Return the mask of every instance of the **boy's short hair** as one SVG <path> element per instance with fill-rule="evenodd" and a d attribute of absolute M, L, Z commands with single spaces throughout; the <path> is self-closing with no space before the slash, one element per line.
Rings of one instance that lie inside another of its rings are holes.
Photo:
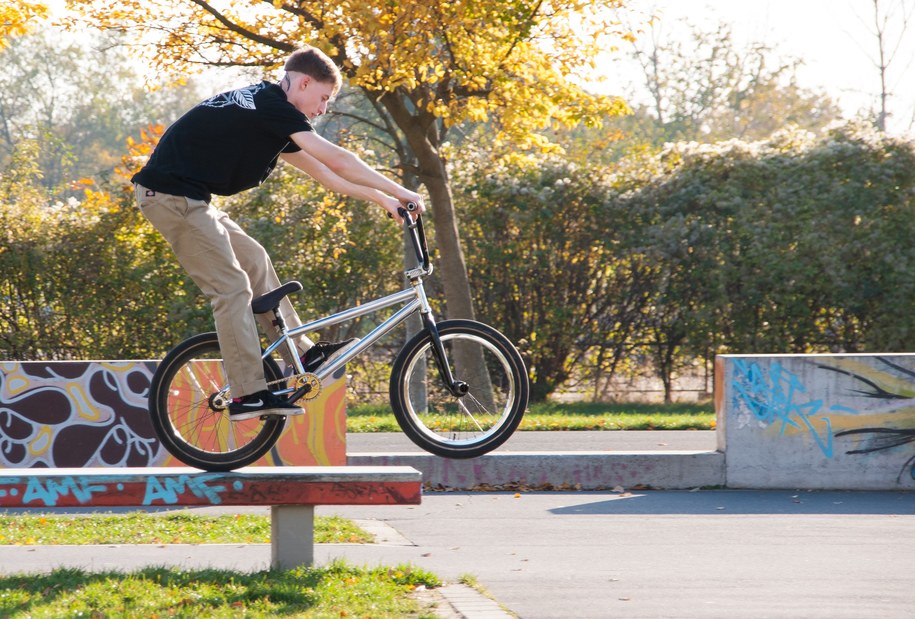
<path fill-rule="evenodd" d="M 327 55 L 315 47 L 305 46 L 290 54 L 284 66 L 284 70 L 302 73 L 324 83 L 334 83 L 337 91 L 342 86 L 342 77 L 339 69 Z"/>

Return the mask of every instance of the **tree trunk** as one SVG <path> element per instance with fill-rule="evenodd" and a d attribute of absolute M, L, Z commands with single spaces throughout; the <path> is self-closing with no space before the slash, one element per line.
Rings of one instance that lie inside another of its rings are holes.
<path fill-rule="evenodd" d="M 440 153 L 438 136 L 435 130 L 434 118 L 414 115 L 407 107 L 407 99 L 396 93 L 387 93 L 381 99 L 381 103 L 404 134 L 412 152 L 418 163 L 417 177 L 429 192 L 431 216 L 434 224 L 435 241 L 442 258 L 435 265 L 441 271 L 445 297 L 447 318 L 475 319 L 475 315 L 464 255 L 461 244 L 456 215 L 445 162 Z M 460 346 L 453 349 L 455 378 L 472 375 L 472 369 L 484 366 L 484 356 L 479 346 Z M 476 386 L 476 391 L 485 405 L 492 407 L 492 389 L 485 371 L 480 378 L 488 383 Z"/>
<path fill-rule="evenodd" d="M 432 216 L 435 229 L 435 238 L 441 257 L 437 266 L 441 267 L 444 290 L 447 306 L 447 317 L 452 318 L 474 319 L 475 315 L 465 260 L 460 240 L 456 214 L 447 178 L 440 178 L 426 179 L 425 184 L 430 195 Z"/>
<path fill-rule="evenodd" d="M 405 137 L 418 163 L 417 177 L 429 192 L 431 216 L 434 223 L 436 243 L 442 258 L 435 266 L 441 270 L 448 317 L 474 319 L 474 312 L 464 256 L 460 241 L 456 216 L 445 163 L 439 152 L 439 146 L 434 123 L 424 127 L 424 121 L 409 111 L 406 98 L 397 93 L 388 93 L 381 97 L 381 102 Z"/>

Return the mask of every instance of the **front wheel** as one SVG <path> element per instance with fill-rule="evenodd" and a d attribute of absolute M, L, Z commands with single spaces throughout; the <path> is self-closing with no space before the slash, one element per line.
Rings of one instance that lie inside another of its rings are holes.
<path fill-rule="evenodd" d="M 185 464 L 209 471 L 228 471 L 253 463 L 270 450 L 284 429 L 285 417 L 233 421 L 229 419 L 228 406 L 231 396 L 216 333 L 210 332 L 192 337 L 178 344 L 160 363 L 151 382 L 149 398 L 149 410 L 153 427 L 161 442 L 172 455 Z M 277 363 L 267 356 L 264 360 L 265 378 L 272 386 L 283 379 Z"/>
<path fill-rule="evenodd" d="M 427 331 L 420 332 L 408 342 L 395 359 L 390 380 L 390 398 L 395 417 L 405 434 L 416 444 L 430 453 L 449 458 L 471 458 L 485 454 L 504 443 L 517 428 L 526 409 L 529 395 L 529 384 L 523 361 L 515 348 L 507 338 L 492 327 L 471 320 L 449 320 L 438 324 L 438 330 L 455 378 L 469 385 L 469 391 L 463 396 L 453 396 L 442 378 L 435 357 L 432 338 Z M 456 366 L 453 362 L 456 358 L 466 360 Z"/>

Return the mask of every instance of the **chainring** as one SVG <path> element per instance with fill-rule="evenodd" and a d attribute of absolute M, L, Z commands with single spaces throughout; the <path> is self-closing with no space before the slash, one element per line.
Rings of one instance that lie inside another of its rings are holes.
<path fill-rule="evenodd" d="M 307 372 L 294 377 L 296 390 L 307 385 L 311 388 L 301 397 L 305 400 L 309 401 L 313 400 L 320 395 L 322 388 L 322 383 L 314 373 Z"/>

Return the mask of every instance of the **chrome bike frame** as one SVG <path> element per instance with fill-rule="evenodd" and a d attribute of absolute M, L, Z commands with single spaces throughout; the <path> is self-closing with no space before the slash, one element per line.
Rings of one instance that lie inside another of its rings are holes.
<path fill-rule="evenodd" d="M 401 209 L 419 264 L 405 273 L 412 287 L 401 291 L 287 330 L 281 316 L 275 311 L 280 336 L 262 353 L 266 357 L 285 345 L 294 361 L 296 375 L 302 375 L 305 371 L 292 338 L 313 331 L 345 322 L 395 306 L 403 306 L 365 336 L 345 349 L 333 362 L 321 366 L 314 375 L 321 381 L 343 367 L 349 361 L 366 350 L 417 311 L 421 314 L 424 327 L 431 335 L 437 364 L 449 390 L 458 398 L 468 392 L 468 386 L 461 381 L 455 381 L 448 362 L 423 285 L 423 278 L 431 274 L 432 270 L 421 217 L 415 217 L 405 209 Z M 306 384 L 294 390 L 290 387 L 277 393 L 290 395 L 288 399 L 294 402 L 310 391 L 310 385 Z"/>

